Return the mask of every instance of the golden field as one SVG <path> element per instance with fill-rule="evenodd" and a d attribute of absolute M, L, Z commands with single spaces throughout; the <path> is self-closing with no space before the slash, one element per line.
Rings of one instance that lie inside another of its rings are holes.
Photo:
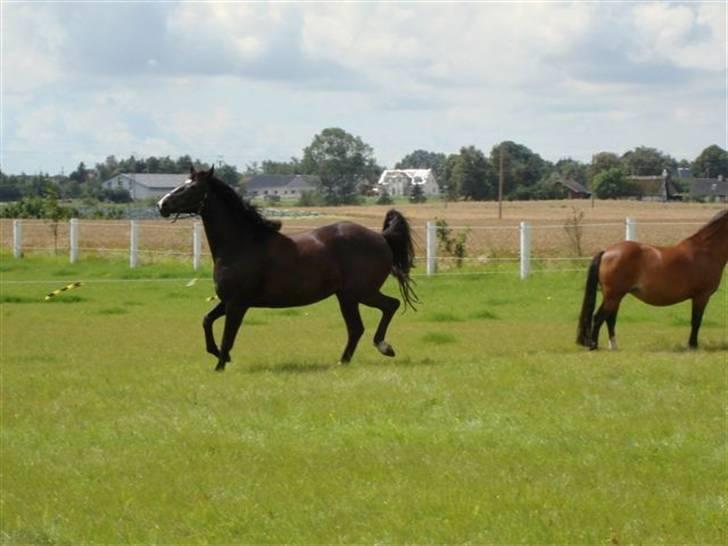
<path fill-rule="evenodd" d="M 532 257 L 537 258 L 568 258 L 591 255 L 598 250 L 625 237 L 625 217 L 635 218 L 638 240 L 657 245 L 670 245 L 691 234 L 726 204 L 674 203 L 623 201 L 558 200 L 509 202 L 503 203 L 503 218 L 498 220 L 498 204 L 494 202 L 441 202 L 395 205 L 410 221 L 414 229 L 418 258 L 425 254 L 425 225 L 428 220 L 444 219 L 456 234 L 467 230 L 467 258 L 481 262 L 514 258 L 519 252 L 519 223 L 526 220 L 532 227 Z M 149 263 L 162 256 L 190 256 L 192 252 L 192 219 L 181 219 L 174 223 L 163 219 L 140 221 L 140 260 Z M 351 220 L 379 230 L 388 206 L 356 206 L 277 209 L 294 212 L 316 212 L 316 216 L 283 218 L 283 233 L 295 233 L 340 220 Z M 80 255 L 128 255 L 130 232 L 129 221 L 80 220 Z M 69 247 L 67 222 L 59 223 L 55 236 L 53 223 L 42 220 L 23 220 L 23 252 L 67 252 Z M 12 249 L 12 220 L 1 220 L 0 225 L 0 244 L 5 251 Z M 579 248 L 564 228 L 564 224 L 577 219 L 581 236 Z M 208 251 L 203 240 L 203 254 Z"/>

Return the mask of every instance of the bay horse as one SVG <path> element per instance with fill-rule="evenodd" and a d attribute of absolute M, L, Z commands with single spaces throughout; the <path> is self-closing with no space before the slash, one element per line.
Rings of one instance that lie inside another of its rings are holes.
<path fill-rule="evenodd" d="M 189 179 L 161 198 L 157 204 L 161 216 L 185 214 L 199 215 L 202 220 L 214 263 L 213 278 L 219 302 L 202 320 L 207 352 L 217 357 L 216 371 L 223 371 L 246 312 L 251 308 L 279 308 L 308 305 L 335 294 L 348 331 L 348 339 L 339 362 L 349 363 L 364 330 L 358 304 L 380 309 L 382 315 L 373 339 L 375 347 L 385 356 L 393 357 L 396 353 L 385 338 L 390 321 L 400 305 L 400 300 L 381 293 L 380 288 L 390 273 L 397 279 L 405 308 L 418 302 L 410 275 L 414 259 L 414 250 L 409 223 L 401 213 L 393 209 L 386 213 L 381 233 L 351 222 L 338 222 L 303 233 L 288 236 L 280 233 L 281 223 L 263 217 L 255 206 L 241 198 L 233 188 L 214 176 L 214 168 L 198 171 L 191 167 Z M 223 315 L 225 322 L 221 344 L 218 349 L 212 330 L 213 323 Z"/>
<path fill-rule="evenodd" d="M 607 323 L 610 349 L 616 349 L 615 327 L 620 303 L 624 296 L 630 293 L 645 303 L 656 306 L 668 306 L 690 299 L 692 303 L 691 330 L 688 343 L 691 350 L 698 347 L 698 333 L 706 306 L 712 294 L 718 289 L 728 257 L 728 208 L 719 212 L 699 230 L 689 237 L 670 247 L 658 247 L 631 241 L 621 241 L 596 254 L 589 267 L 577 334 L 577 343 L 585 346 L 592 350 L 597 349 L 599 332 L 603 322 Z M 597 312 L 593 314 L 596 301 L 596 293 L 598 285 L 602 286 L 603 300 Z"/>

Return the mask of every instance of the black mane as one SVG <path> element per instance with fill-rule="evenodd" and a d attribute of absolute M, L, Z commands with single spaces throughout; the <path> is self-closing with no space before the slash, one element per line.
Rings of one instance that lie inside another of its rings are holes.
<path fill-rule="evenodd" d="M 279 231 L 281 227 L 281 221 L 267 219 L 261 214 L 256 206 L 246 201 L 231 187 L 220 179 L 212 177 L 208 180 L 209 187 L 211 191 L 220 197 L 222 202 L 229 208 L 235 217 L 244 223 L 247 233 L 252 229 L 254 233 L 263 236 L 274 233 Z"/>

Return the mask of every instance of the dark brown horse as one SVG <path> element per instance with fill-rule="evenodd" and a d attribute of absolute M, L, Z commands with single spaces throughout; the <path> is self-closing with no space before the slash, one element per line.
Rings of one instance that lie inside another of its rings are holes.
<path fill-rule="evenodd" d="M 728 256 L 728 209 L 718 213 L 704 226 L 693 235 L 671 247 L 657 247 L 630 241 L 623 241 L 609 247 L 595 256 L 589 268 L 584 298 L 578 326 L 577 343 L 593 349 L 597 348 L 600 327 L 605 320 L 608 327 L 610 348 L 616 348 L 615 328 L 618 310 L 622 298 L 629 293 L 646 303 L 657 306 L 668 306 L 690 299 L 692 303 L 691 331 L 689 341 L 689 348 L 697 348 L 699 330 L 705 308 L 711 296 L 719 286 Z M 597 312 L 593 315 L 598 284 L 602 287 L 603 301 Z"/>
<path fill-rule="evenodd" d="M 276 308 L 307 305 L 336 294 L 348 332 L 348 340 L 340 360 L 343 364 L 349 362 L 364 331 L 359 309 L 359 303 L 382 310 L 382 316 L 374 336 L 374 344 L 382 355 L 394 356 L 394 350 L 385 340 L 388 325 L 400 304 L 399 300 L 380 293 L 380 288 L 390 273 L 398 280 L 401 294 L 406 306 L 412 307 L 417 300 L 409 273 L 415 259 L 409 224 L 403 215 L 393 209 L 387 212 L 381 234 L 352 222 L 338 222 L 305 233 L 287 236 L 280 233 L 280 222 L 268 220 L 225 183 L 214 177 L 214 167 L 207 171 L 196 171 L 192 167 L 190 178 L 161 199 L 157 205 L 162 216 L 187 213 L 201 215 L 213 259 L 215 289 L 220 301 L 203 319 L 207 351 L 218 358 L 216 371 L 224 370 L 237 333 L 247 310 L 252 307 Z M 215 344 L 212 327 L 214 321 L 224 315 L 226 319 L 220 348 Z"/>

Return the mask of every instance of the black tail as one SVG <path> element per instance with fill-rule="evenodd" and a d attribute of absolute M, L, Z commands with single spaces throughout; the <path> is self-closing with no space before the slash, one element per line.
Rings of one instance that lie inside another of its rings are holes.
<path fill-rule="evenodd" d="M 415 304 L 420 302 L 413 288 L 414 283 L 409 274 L 414 264 L 415 253 L 411 235 L 410 225 L 404 216 L 393 208 L 385 215 L 382 234 L 392 250 L 393 256 L 392 274 L 398 280 L 401 295 L 405 304 L 415 311 Z"/>
<path fill-rule="evenodd" d="M 595 255 L 589 267 L 582 307 L 579 319 L 577 334 L 577 343 L 584 346 L 590 346 L 591 342 L 591 336 L 592 324 L 596 299 L 596 294 L 599 281 L 599 270 L 604 250 Z"/>

